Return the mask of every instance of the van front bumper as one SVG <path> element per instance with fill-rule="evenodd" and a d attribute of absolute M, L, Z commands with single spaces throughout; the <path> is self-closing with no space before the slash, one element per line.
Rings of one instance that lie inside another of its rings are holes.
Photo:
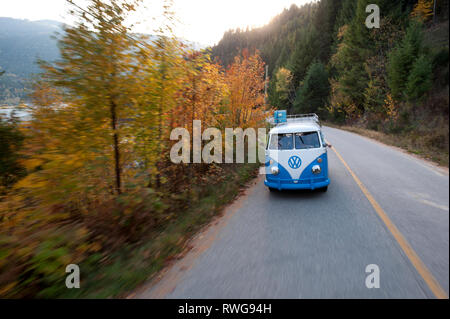
<path fill-rule="evenodd" d="M 327 186 L 330 184 L 330 180 L 327 178 L 316 178 L 318 179 L 298 180 L 286 180 L 280 179 L 268 181 L 267 179 L 263 182 L 267 187 L 276 189 L 281 190 L 285 189 L 287 190 L 292 189 L 290 190 L 299 189 L 308 189 L 312 190 L 322 188 Z"/>

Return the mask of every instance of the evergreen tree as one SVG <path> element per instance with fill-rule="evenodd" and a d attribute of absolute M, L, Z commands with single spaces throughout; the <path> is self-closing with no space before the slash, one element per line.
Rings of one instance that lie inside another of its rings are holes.
<path fill-rule="evenodd" d="M 423 37 L 422 24 L 415 21 L 413 21 L 408 28 L 404 38 L 401 42 L 398 47 L 393 50 L 389 55 L 388 62 L 388 68 L 387 72 L 388 84 L 391 90 L 393 98 L 400 100 L 404 98 L 404 93 L 410 72 L 415 61 L 421 52 L 422 48 Z"/>
<path fill-rule="evenodd" d="M 432 85 L 432 60 L 425 55 L 421 55 L 415 62 L 412 67 L 412 69 L 408 77 L 408 80 L 406 86 L 406 90 L 407 96 L 409 100 L 419 100 L 431 89 Z"/>
<path fill-rule="evenodd" d="M 319 48 L 319 36 L 318 32 L 314 26 L 311 26 L 309 29 L 305 30 L 300 34 L 300 38 L 297 42 L 297 47 L 292 55 L 288 65 L 288 68 L 292 71 L 294 87 L 298 89 L 300 82 L 305 76 L 309 66 L 316 58 Z"/>
<path fill-rule="evenodd" d="M 323 115 L 325 107 L 327 103 L 330 91 L 330 85 L 328 79 L 328 73 L 323 63 L 319 62 L 315 62 L 310 65 L 302 85 L 298 90 L 296 99 L 294 105 L 294 110 L 298 113 L 318 113 Z"/>
<path fill-rule="evenodd" d="M 335 26 L 337 18 L 338 13 L 340 10 L 342 3 L 341 1 L 329 0 L 321 0 L 318 5 L 317 11 L 314 17 L 313 22 L 315 29 L 318 30 L 318 39 L 316 57 L 318 60 L 326 64 L 330 57 L 335 34 L 336 33 Z"/>
<path fill-rule="evenodd" d="M 337 32 L 342 26 L 350 24 L 354 16 L 355 15 L 357 2 L 354 0 L 343 0 L 338 14 L 336 20 L 335 31 Z"/>
<path fill-rule="evenodd" d="M 366 14 L 365 10 L 370 1 L 366 0 L 358 0 L 355 15 L 349 25 L 344 27 L 341 31 L 342 41 L 339 45 L 338 49 L 332 60 L 332 65 L 335 67 L 338 74 L 336 85 L 336 89 L 345 101 L 345 107 L 354 112 L 362 113 L 364 110 L 364 92 L 366 89 L 369 81 L 369 77 L 365 67 L 365 64 L 373 49 L 371 44 L 369 30 L 365 25 Z"/>

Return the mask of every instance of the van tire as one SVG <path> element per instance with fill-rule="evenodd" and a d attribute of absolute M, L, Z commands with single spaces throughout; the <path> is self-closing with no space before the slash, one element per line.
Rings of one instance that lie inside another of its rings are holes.
<path fill-rule="evenodd" d="M 326 186 L 321 188 L 318 190 L 321 192 L 327 192 L 328 188 L 328 186 Z"/>
<path fill-rule="evenodd" d="M 278 190 L 278 189 L 270 187 L 268 187 L 270 192 L 277 192 Z"/>

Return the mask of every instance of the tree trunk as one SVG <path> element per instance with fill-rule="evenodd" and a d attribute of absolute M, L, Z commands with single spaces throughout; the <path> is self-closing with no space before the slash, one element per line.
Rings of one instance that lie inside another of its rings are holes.
<path fill-rule="evenodd" d="M 160 102 L 158 109 L 158 154 L 162 154 L 162 149 L 161 145 L 162 141 L 162 108 L 163 98 L 161 95 Z M 157 190 L 161 187 L 161 175 L 160 170 L 161 172 L 161 159 L 159 159 L 157 163 L 156 185 Z"/>
<path fill-rule="evenodd" d="M 165 63 L 165 57 L 164 52 L 162 52 L 161 65 L 160 71 L 162 76 L 161 79 L 160 96 L 158 108 L 158 154 L 163 154 L 162 136 L 163 134 L 162 130 L 163 130 L 162 124 L 163 118 L 162 119 L 164 107 L 165 87 L 166 74 Z M 161 177 L 162 163 L 160 158 L 157 163 L 156 186 L 158 190 L 161 186 Z M 164 50 L 164 43 L 163 48 Z"/>
<path fill-rule="evenodd" d="M 114 155 L 115 167 L 115 181 L 116 186 L 115 186 L 117 194 L 121 195 L 121 178 L 120 161 L 120 157 L 119 140 L 117 130 L 117 123 L 116 104 L 115 102 L 112 98 L 110 102 L 111 121 L 111 125 L 113 132 Z"/>

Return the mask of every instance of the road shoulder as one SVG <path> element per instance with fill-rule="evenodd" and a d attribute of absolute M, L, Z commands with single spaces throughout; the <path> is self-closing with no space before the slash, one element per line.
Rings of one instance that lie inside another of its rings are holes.
<path fill-rule="evenodd" d="M 128 296 L 127 299 L 162 299 L 174 290 L 179 282 L 184 273 L 191 269 L 198 257 L 204 253 L 211 245 L 229 221 L 239 209 L 253 191 L 258 183 L 262 183 L 263 175 L 259 175 L 258 177 L 251 180 L 233 202 L 226 207 L 221 214 L 216 216 L 210 223 L 205 226 L 187 242 L 186 247 L 179 257 L 155 275 L 154 278 L 143 284 Z"/>
<path fill-rule="evenodd" d="M 433 169 L 441 174 L 449 176 L 449 167 L 442 165 L 439 163 L 430 159 L 425 156 L 419 155 L 411 151 L 401 147 L 391 144 L 385 142 L 371 136 L 364 132 L 371 132 L 383 137 L 384 133 L 351 127 L 345 126 L 341 126 L 330 123 L 326 123 L 324 126 L 332 128 L 341 130 L 361 137 L 377 144 L 385 146 L 402 153 L 413 158 L 417 161 Z"/>

